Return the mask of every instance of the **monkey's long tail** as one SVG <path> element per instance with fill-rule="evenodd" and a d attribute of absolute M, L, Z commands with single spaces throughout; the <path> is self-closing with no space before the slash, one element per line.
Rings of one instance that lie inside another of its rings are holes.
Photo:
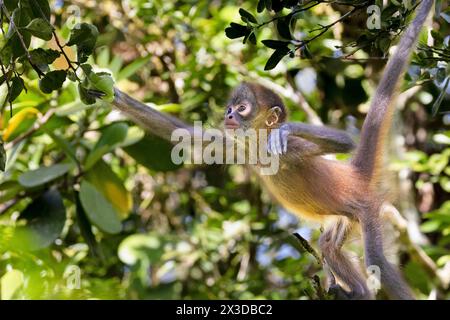
<path fill-rule="evenodd" d="M 360 143 L 352 160 L 351 164 L 359 170 L 364 175 L 368 177 L 371 183 L 377 183 L 380 175 L 380 170 L 382 166 L 384 146 L 387 135 L 391 126 L 393 114 L 395 109 L 397 95 L 399 84 L 403 77 L 407 63 L 417 41 L 418 36 L 425 21 L 433 5 L 434 0 L 422 0 L 414 19 L 405 32 L 400 41 L 394 54 L 389 60 L 385 69 L 380 83 L 378 86 L 363 125 L 361 136 Z"/>

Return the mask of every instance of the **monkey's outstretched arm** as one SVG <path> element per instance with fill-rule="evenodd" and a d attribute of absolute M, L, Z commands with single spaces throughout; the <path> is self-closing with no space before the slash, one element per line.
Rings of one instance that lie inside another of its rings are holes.
<path fill-rule="evenodd" d="M 332 153 L 344 153 L 349 152 L 355 148 L 356 146 L 354 142 L 350 136 L 346 132 L 324 126 L 319 126 L 311 125 L 303 123 L 287 123 L 289 130 L 290 128 L 291 135 L 298 136 L 315 143 L 324 149 L 324 151 Z"/>
<path fill-rule="evenodd" d="M 169 141 L 171 141 L 171 136 L 173 131 L 180 128 L 185 129 L 191 132 L 194 131 L 192 127 L 180 120 L 174 117 L 156 110 L 138 101 L 116 88 L 115 89 L 115 97 L 112 104 L 124 113 L 144 129 L 153 134 Z"/>
<path fill-rule="evenodd" d="M 316 146 L 316 150 L 315 154 L 340 153 L 347 153 L 354 149 L 356 145 L 349 135 L 343 131 L 323 126 L 318 126 L 301 123 L 284 123 L 278 130 L 280 131 L 271 133 L 268 144 L 268 148 L 271 153 L 277 153 L 279 154 L 286 153 L 288 149 L 288 136 L 295 136 L 314 143 Z"/>

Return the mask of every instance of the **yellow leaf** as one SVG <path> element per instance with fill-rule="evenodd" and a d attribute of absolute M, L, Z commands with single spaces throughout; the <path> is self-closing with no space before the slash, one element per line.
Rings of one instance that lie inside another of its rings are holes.
<path fill-rule="evenodd" d="M 103 160 L 97 162 L 93 168 L 87 172 L 86 178 L 91 184 L 95 186 L 98 191 L 100 191 L 119 213 L 122 220 L 127 218 L 132 208 L 132 197 L 130 192 L 124 187 L 123 183 Z"/>
<path fill-rule="evenodd" d="M 23 284 L 24 280 L 24 276 L 22 272 L 18 270 L 11 270 L 2 276 L 2 277 L 0 281 L 1 289 L 1 299 L 4 300 L 9 300 L 13 299 L 15 294 L 17 291 Z"/>
<path fill-rule="evenodd" d="M 3 140 L 7 142 L 12 140 L 19 135 L 27 130 L 32 127 L 37 118 L 39 112 L 36 108 L 28 107 L 23 109 L 13 116 L 8 122 L 8 124 L 3 134 Z"/>

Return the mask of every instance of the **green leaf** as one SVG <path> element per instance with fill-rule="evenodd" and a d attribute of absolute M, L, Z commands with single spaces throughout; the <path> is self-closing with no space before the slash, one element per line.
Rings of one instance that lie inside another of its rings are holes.
<path fill-rule="evenodd" d="M 66 70 L 54 70 L 56 71 L 51 71 L 46 74 L 43 78 L 39 80 L 39 87 L 42 92 L 48 94 L 55 90 L 57 90 L 61 88 L 65 80 L 66 80 L 67 72 Z"/>
<path fill-rule="evenodd" d="M 273 49 L 283 48 L 287 48 L 290 42 L 289 41 L 271 40 L 263 40 L 262 43 L 267 47 Z"/>
<path fill-rule="evenodd" d="M 83 103 L 87 105 L 91 105 L 95 103 L 97 99 L 90 94 L 89 95 L 89 90 L 82 85 L 84 84 L 79 83 L 78 86 L 78 90 L 80 98 L 80 99 Z"/>
<path fill-rule="evenodd" d="M 239 11 L 239 13 L 243 22 L 249 22 L 254 23 L 256 24 L 257 22 L 256 18 L 249 12 L 242 8 L 240 8 Z"/>
<path fill-rule="evenodd" d="M 80 232 L 92 253 L 97 256 L 102 256 L 101 248 L 100 248 L 92 231 L 91 223 L 90 223 L 86 213 L 81 203 L 79 192 L 76 192 L 76 208 L 77 222 L 80 229 Z"/>
<path fill-rule="evenodd" d="M 152 170 L 166 172 L 178 169 L 181 165 L 174 164 L 171 158 L 172 144 L 158 137 L 151 135 L 146 135 L 141 141 L 123 149 L 127 153 L 140 164 Z"/>
<path fill-rule="evenodd" d="M 288 54 L 290 50 L 287 48 L 280 48 L 276 50 L 275 51 L 268 60 L 264 68 L 264 70 L 270 70 L 276 67 L 276 65 L 280 62 L 282 58 Z"/>
<path fill-rule="evenodd" d="M 0 203 L 4 203 L 12 199 L 18 197 L 16 196 L 24 190 L 24 189 L 17 181 L 13 180 L 9 180 L 2 182 L 0 185 Z"/>
<path fill-rule="evenodd" d="M 18 180 L 21 185 L 30 188 L 42 185 L 49 182 L 54 180 L 64 175 L 73 167 L 69 164 L 56 164 L 48 167 L 41 167 L 35 170 L 29 171 L 24 173 L 20 175 Z"/>
<path fill-rule="evenodd" d="M 431 35 L 435 41 L 435 45 L 440 45 L 442 44 L 444 39 L 442 35 L 440 34 L 442 33 L 440 33 L 435 30 L 431 30 Z"/>
<path fill-rule="evenodd" d="M 92 150 L 87 157 L 85 163 L 85 170 L 89 170 L 102 156 L 112 150 L 126 138 L 128 129 L 128 125 L 122 122 L 114 123 L 107 127 L 102 133 L 100 138 Z"/>
<path fill-rule="evenodd" d="M 26 107 L 17 112 L 10 120 L 9 118 L 7 126 L 3 132 L 3 139 L 8 142 L 14 139 L 31 128 L 34 124 L 37 119 L 39 112 L 37 109 L 30 107 Z"/>
<path fill-rule="evenodd" d="M 8 31 L 5 36 L 5 39 L 11 39 L 16 32 L 16 28 L 15 28 L 19 22 L 21 11 L 19 8 L 16 8 L 12 13 L 10 23 L 8 27 Z"/>
<path fill-rule="evenodd" d="M 263 12 L 263 11 L 265 8 L 265 1 L 263 0 L 259 0 L 257 6 L 257 12 L 259 13 Z"/>
<path fill-rule="evenodd" d="M 57 190 L 49 190 L 37 198 L 29 205 L 25 209 L 20 215 L 20 220 L 24 219 L 28 223 L 24 226 L 17 226 L 12 241 L 12 246 L 17 247 L 22 249 L 35 250 L 47 247 L 57 239 L 61 233 L 65 224 L 66 218 L 66 212 L 61 195 Z"/>
<path fill-rule="evenodd" d="M 441 222 L 437 220 L 429 220 L 425 222 L 420 226 L 420 230 L 425 233 L 429 233 L 434 232 L 438 230 L 441 224 Z"/>
<path fill-rule="evenodd" d="M 31 12 L 35 14 L 37 18 L 38 17 L 42 17 L 43 16 L 48 22 L 50 19 L 51 11 L 50 7 L 49 2 L 48 0 L 29 0 L 28 2 L 30 6 L 31 10 Z"/>
<path fill-rule="evenodd" d="M 126 79 L 133 75 L 147 64 L 150 58 L 151 57 L 143 57 L 134 61 L 122 69 L 119 73 L 117 77 L 117 81 L 124 79 Z"/>
<path fill-rule="evenodd" d="M 41 48 L 39 48 L 29 52 L 30 54 L 31 62 L 38 67 L 41 71 L 45 72 L 49 69 L 48 65 L 52 63 L 60 56 L 60 52 L 56 50 L 49 49 L 45 50 Z"/>
<path fill-rule="evenodd" d="M 118 214 L 110 202 L 108 202 L 102 194 L 93 185 L 86 181 L 82 181 L 80 189 L 80 201 L 90 221 L 103 231 L 112 234 L 120 233 L 122 226 Z"/>
<path fill-rule="evenodd" d="M 97 73 L 92 73 L 89 77 L 90 85 L 95 89 L 100 91 L 104 93 L 105 95 L 102 99 L 109 102 L 112 102 L 114 98 L 114 81 L 111 76 L 110 74 L 104 72 L 101 72 Z"/>
<path fill-rule="evenodd" d="M 243 37 L 247 35 L 251 32 L 251 29 L 250 29 L 245 26 L 235 23 L 231 23 L 229 27 L 225 29 L 226 36 L 231 39 L 233 39 Z"/>
<path fill-rule="evenodd" d="M 29 17 L 24 10 L 18 8 L 13 11 L 9 27 L 8 32 L 5 38 L 9 39 L 7 44 L 11 49 L 12 57 L 15 58 L 21 57 L 22 55 L 26 54 L 26 50 L 29 46 L 31 41 L 31 33 L 22 33 L 22 39 L 17 35 L 16 28 L 25 27 L 30 21 Z"/>
<path fill-rule="evenodd" d="M 118 251 L 118 255 L 120 260 L 124 263 L 130 265 L 134 265 L 144 260 L 148 260 L 148 262 L 153 263 L 160 261 L 165 251 L 164 246 L 166 242 L 164 238 L 160 236 L 153 234 L 134 234 L 124 239 L 119 246 Z"/>
<path fill-rule="evenodd" d="M 293 38 L 292 37 L 289 24 L 291 16 L 286 16 L 286 17 L 277 21 L 277 29 L 278 33 L 281 37 L 289 40 Z"/>
<path fill-rule="evenodd" d="M 53 33 L 52 35 L 53 29 L 53 27 L 45 20 L 41 18 L 36 18 L 31 21 L 24 29 L 31 33 L 34 36 L 41 39 L 48 41 L 52 39 Z"/>
<path fill-rule="evenodd" d="M 8 271 L 1 277 L 0 284 L 1 292 L 1 296 L 0 296 L 2 300 L 12 300 L 17 298 L 16 296 L 24 284 L 25 280 L 24 273 L 19 270 L 15 270 L 13 269 Z"/>
<path fill-rule="evenodd" d="M 15 77 L 11 79 L 10 87 L 10 91 L 8 96 L 8 100 L 9 102 L 13 102 L 20 94 L 24 89 L 25 88 L 23 80 L 19 77 Z"/>
<path fill-rule="evenodd" d="M 77 45 L 78 62 L 82 63 L 87 61 L 89 55 L 91 55 L 95 47 L 99 33 L 97 28 L 94 25 L 86 23 L 79 23 L 72 29 L 71 33 L 70 38 L 67 44 L 68 46 Z"/>
<path fill-rule="evenodd" d="M 137 126 L 133 126 L 128 129 L 126 138 L 125 138 L 123 142 L 119 143 L 118 146 L 122 148 L 130 146 L 138 142 L 143 139 L 145 135 L 145 131 L 141 128 Z"/>
<path fill-rule="evenodd" d="M 121 219 L 127 218 L 132 208 L 132 194 L 124 187 L 124 183 L 104 161 L 100 159 L 93 168 L 86 173 L 86 178 L 98 191 L 102 193 L 105 197 L 114 207 L 119 214 Z"/>

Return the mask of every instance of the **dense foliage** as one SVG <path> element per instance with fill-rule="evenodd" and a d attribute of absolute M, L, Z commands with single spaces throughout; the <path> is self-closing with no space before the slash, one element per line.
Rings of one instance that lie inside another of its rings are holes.
<path fill-rule="evenodd" d="M 309 299 L 326 298 L 319 283 L 325 274 L 309 246 L 291 235 L 295 231 L 313 244 L 319 233 L 318 226 L 299 220 L 275 204 L 248 170 L 239 166 L 177 166 L 170 161 L 170 144 L 146 133 L 111 107 L 114 85 L 163 112 L 169 112 L 189 122 L 203 120 L 208 128 L 220 126 L 226 97 L 231 88 L 246 78 L 269 85 L 285 99 L 292 121 L 306 121 L 341 127 L 357 132 L 390 49 L 408 23 L 416 3 L 412 1 L 391 1 L 384 9 L 381 1 L 315 1 L 261 0 L 257 1 L 65 0 L 0 0 L 0 102 L 1 110 L 0 177 L 0 299 L 157 298 L 272 298 Z M 450 143 L 449 116 L 450 8 L 445 1 L 437 1 L 430 32 L 423 32 L 400 95 L 399 112 L 392 138 L 389 169 L 395 195 L 391 198 L 405 218 L 406 226 L 392 228 L 392 257 L 399 256 L 403 272 L 419 298 L 449 299 L 450 276 Z M 361 259 L 359 243 L 350 243 L 357 259 Z M 370 29 L 367 25 L 379 22 L 379 28 Z"/>

